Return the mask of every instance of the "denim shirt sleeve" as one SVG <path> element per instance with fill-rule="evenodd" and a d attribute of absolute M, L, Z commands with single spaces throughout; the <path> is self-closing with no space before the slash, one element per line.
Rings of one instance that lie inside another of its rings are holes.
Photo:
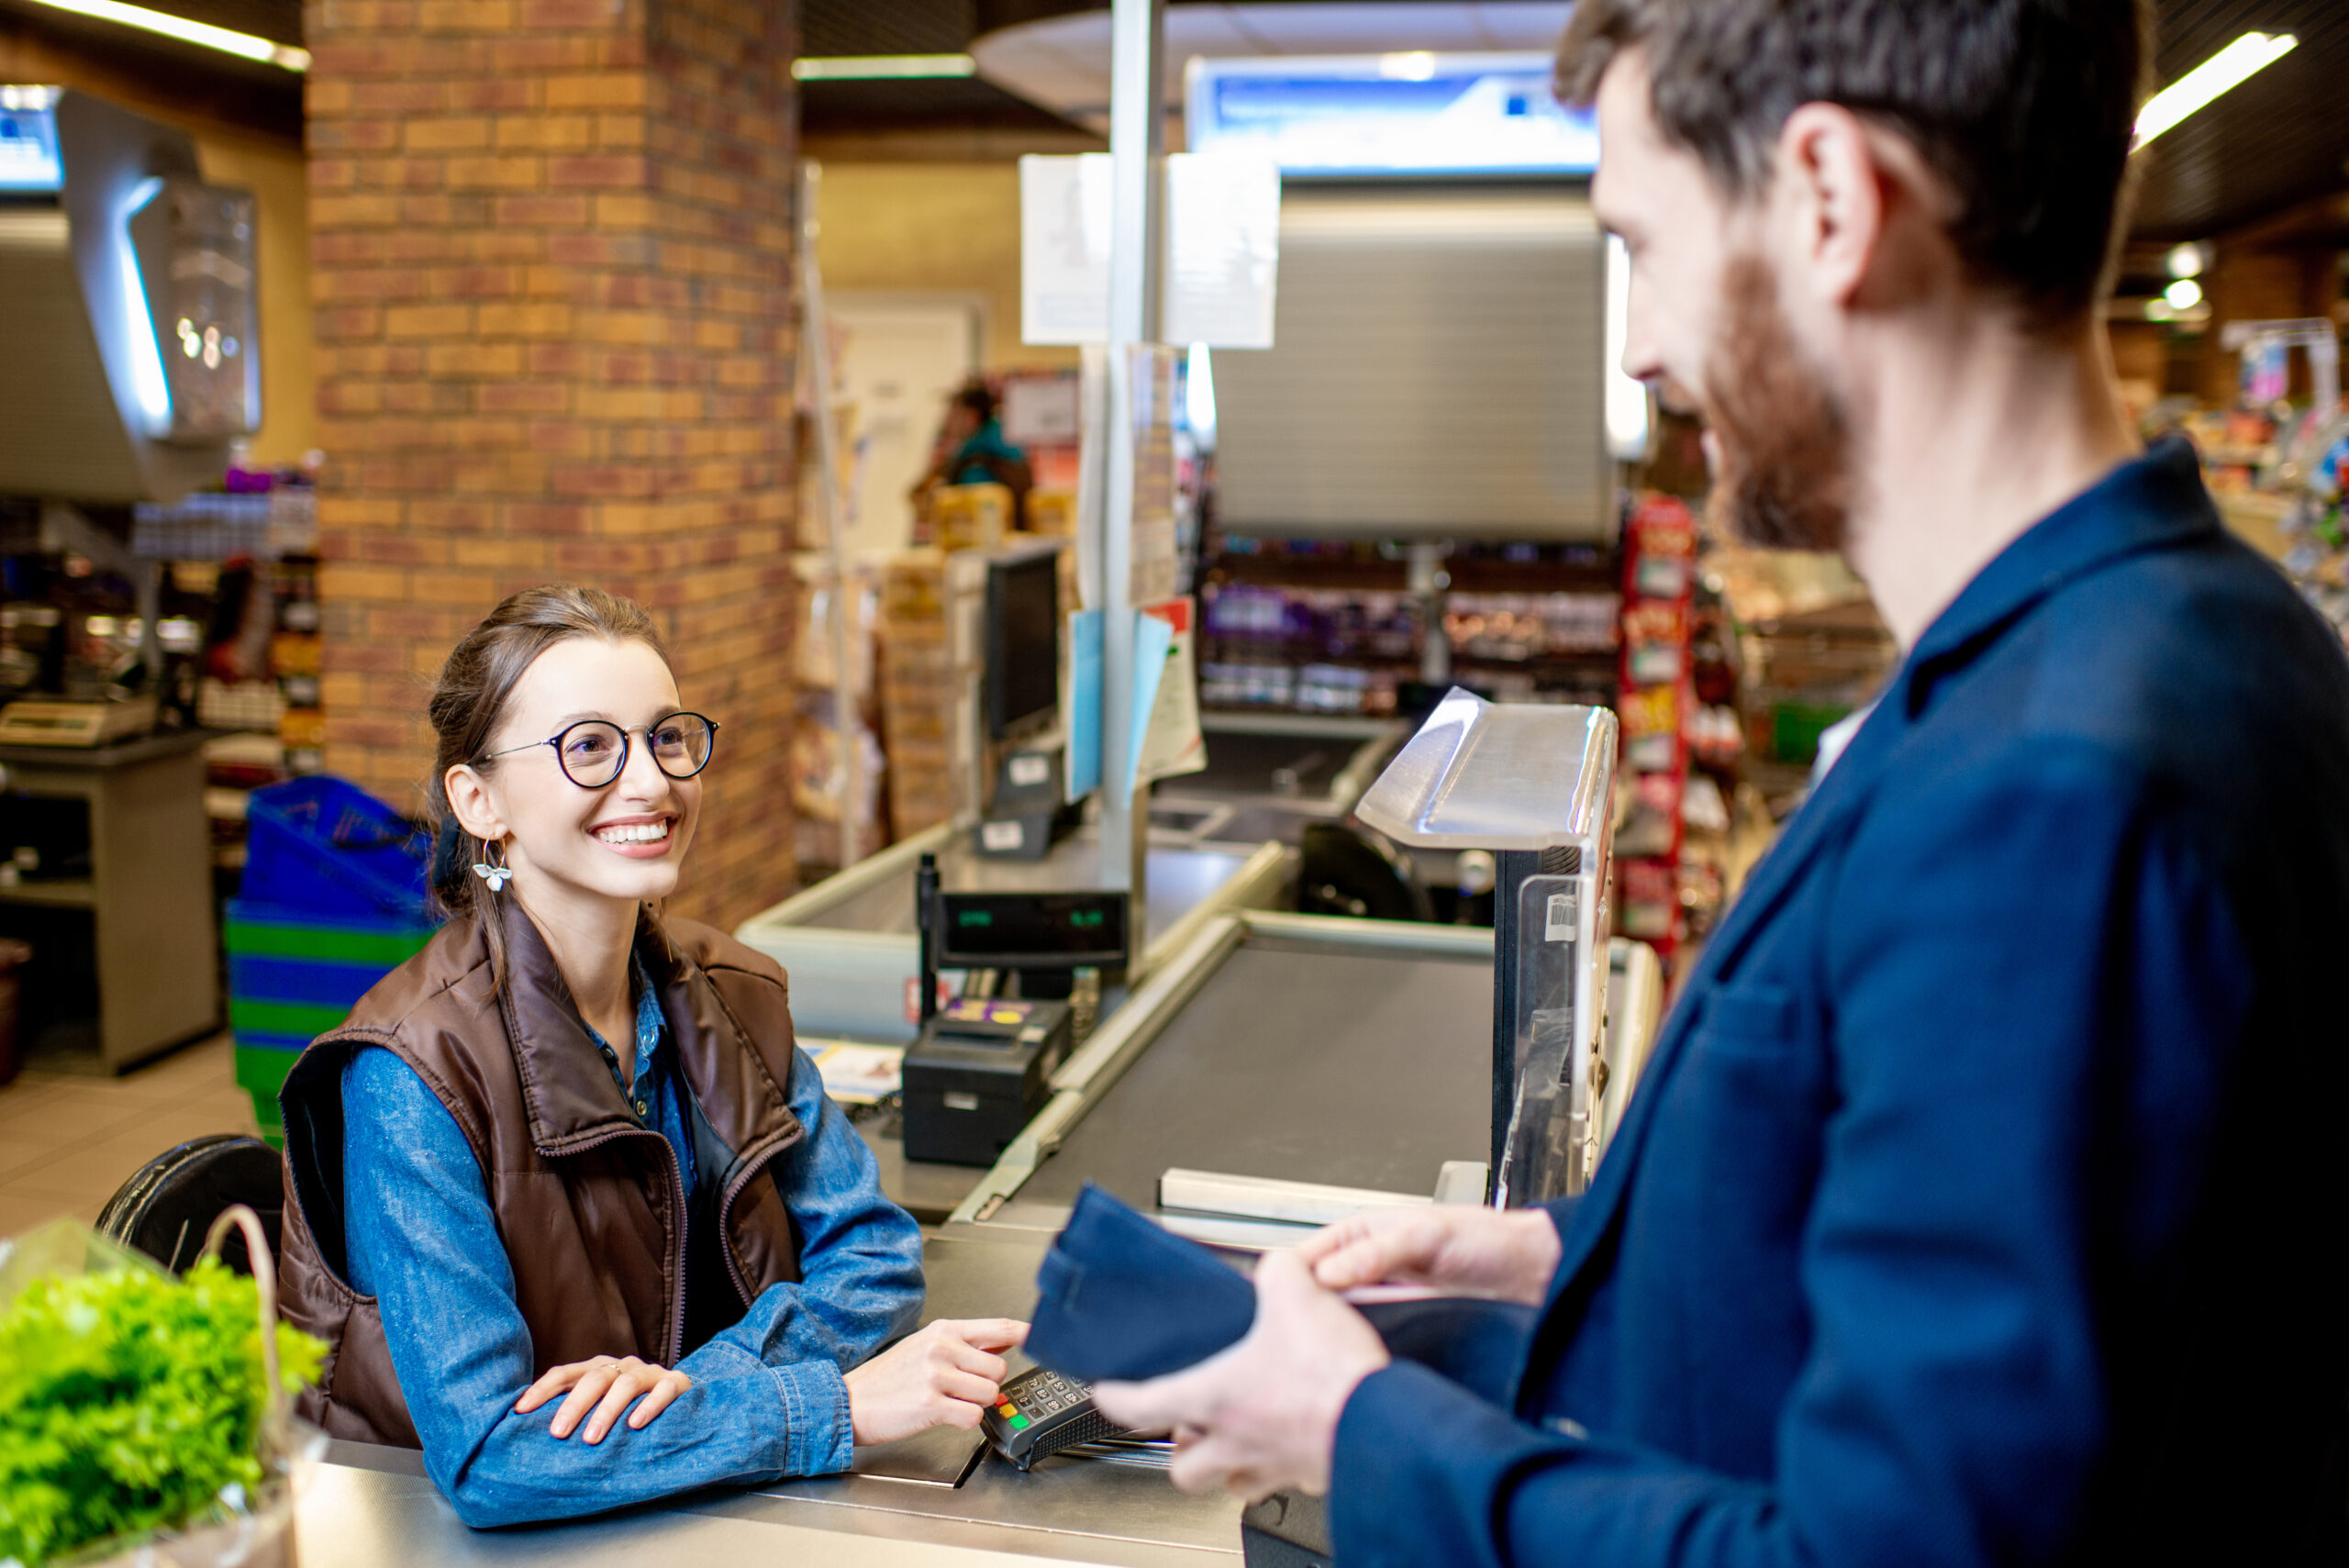
<path fill-rule="evenodd" d="M 922 1240 L 916 1221 L 883 1194 L 873 1152 L 823 1090 L 819 1071 L 804 1051 L 794 1051 L 789 1102 L 808 1135 L 777 1161 L 773 1172 L 801 1239 L 801 1282 L 774 1284 L 763 1293 L 740 1322 L 714 1337 L 693 1356 L 772 1371 L 787 1407 L 813 1431 L 829 1415 L 841 1433 L 834 1468 L 845 1469 L 850 1462 L 849 1415 L 842 1374 L 913 1325 L 923 1303 Z"/>
<path fill-rule="evenodd" d="M 836 1403 L 794 1396 L 799 1369 L 752 1364 L 737 1350 L 707 1345 L 681 1363 L 694 1385 L 640 1431 L 618 1424 L 599 1445 L 549 1435 L 557 1403 L 520 1416 L 511 1407 L 534 1379 L 533 1347 L 477 1160 L 451 1115 L 403 1061 L 373 1047 L 356 1053 L 342 1075 L 347 1136 L 343 1158 L 350 1284 L 378 1299 L 394 1367 L 423 1447 L 427 1470 L 466 1523 L 476 1528 L 577 1516 L 716 1484 L 752 1482 L 845 1468 L 851 1450 L 844 1391 Z M 806 1351 L 786 1336 L 780 1353 L 819 1356 L 813 1373 L 837 1385 L 840 1373 L 828 1351 Z M 808 1220 L 811 1262 L 817 1256 L 816 1226 Z"/>

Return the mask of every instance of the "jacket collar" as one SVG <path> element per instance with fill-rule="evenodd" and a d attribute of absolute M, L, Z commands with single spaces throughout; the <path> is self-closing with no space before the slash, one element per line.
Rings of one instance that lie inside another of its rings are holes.
<path fill-rule="evenodd" d="M 1673 1069 L 1698 1015 L 1697 1004 L 1709 985 L 1739 957 L 1798 881 L 1798 873 L 1868 797 L 1920 713 L 1934 680 L 1968 663 L 2028 609 L 2064 585 L 2125 557 L 2215 533 L 2221 525 L 2200 480 L 2199 461 L 2190 444 L 2174 437 L 2118 468 L 2027 530 L 1978 573 L 1926 631 L 1849 746 L 1756 866 L 1709 940 L 1664 1025 L 1620 1127 L 1591 1184 L 1564 1227 L 1561 1266 L 1552 1279 L 1551 1300 L 1564 1295 L 1597 1251 L 1620 1205 L 1661 1095 L 1655 1087 Z"/>
<path fill-rule="evenodd" d="M 2067 584 L 2125 557 L 2217 533 L 2222 525 L 2201 480 L 2198 454 L 2182 436 L 2160 440 L 2141 456 L 2124 462 L 2028 529 L 1984 567 L 1923 633 L 1898 677 L 1909 717 L 1920 712 L 1938 677 L 1966 662 L 2024 611 Z"/>
<path fill-rule="evenodd" d="M 516 899 L 500 898 L 495 911 L 481 917 L 500 919 L 506 961 L 497 1000 L 515 1059 L 534 1144 L 546 1155 L 568 1153 L 615 1133 L 642 1130 L 589 1034 L 545 939 Z M 782 1085 L 776 1084 L 701 969 L 671 941 L 657 917 L 648 908 L 640 918 L 636 953 L 659 995 L 677 1069 L 711 1130 L 737 1155 L 754 1153 L 775 1139 L 796 1135 L 800 1129 Z"/>

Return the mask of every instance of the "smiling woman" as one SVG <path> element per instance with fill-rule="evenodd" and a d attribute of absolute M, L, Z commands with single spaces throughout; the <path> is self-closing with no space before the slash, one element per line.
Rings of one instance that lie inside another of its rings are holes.
<path fill-rule="evenodd" d="M 873 1158 L 795 1045 L 783 973 L 716 929 L 659 915 L 692 845 L 718 724 L 685 708 L 648 615 L 635 603 L 588 587 L 548 586 L 513 595 L 451 651 L 429 706 L 439 742 L 432 792 L 448 812 L 434 878 L 451 923 L 303 1054 L 284 1089 L 289 1198 L 281 1290 L 287 1316 L 334 1346 L 306 1412 L 334 1435 L 422 1448 L 429 1473 L 474 1526 L 576 1515 L 709 1485 L 846 1469 L 853 1443 L 888 1440 L 941 1424 L 975 1427 L 1025 1327 L 1003 1320 L 935 1323 L 874 1356 L 919 1308 L 920 1235 L 880 1192 Z"/>

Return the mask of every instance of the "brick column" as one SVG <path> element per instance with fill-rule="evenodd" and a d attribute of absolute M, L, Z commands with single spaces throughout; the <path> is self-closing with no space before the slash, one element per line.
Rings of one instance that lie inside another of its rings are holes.
<path fill-rule="evenodd" d="M 791 440 L 795 5 L 775 0 L 307 0 L 307 127 L 320 443 L 329 457 L 320 500 L 328 766 L 413 812 L 430 755 L 422 704 L 451 644 L 507 591 L 548 580 L 591 583 L 638 597 L 662 620 L 685 701 L 725 727 L 680 910 L 729 927 L 794 887 L 787 781 L 793 483 Z"/>

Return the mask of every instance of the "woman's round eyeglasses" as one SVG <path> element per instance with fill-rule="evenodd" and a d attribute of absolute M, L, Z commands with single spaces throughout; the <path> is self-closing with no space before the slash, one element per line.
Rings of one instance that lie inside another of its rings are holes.
<path fill-rule="evenodd" d="M 565 776 L 581 788 L 601 788 L 618 780 L 627 766 L 634 734 L 643 733 L 656 765 L 667 775 L 679 780 L 693 777 L 707 766 L 713 753 L 717 722 L 698 714 L 680 711 L 633 730 L 602 719 L 587 719 L 572 724 L 551 739 L 484 756 L 484 761 L 545 747 L 551 748 Z"/>

